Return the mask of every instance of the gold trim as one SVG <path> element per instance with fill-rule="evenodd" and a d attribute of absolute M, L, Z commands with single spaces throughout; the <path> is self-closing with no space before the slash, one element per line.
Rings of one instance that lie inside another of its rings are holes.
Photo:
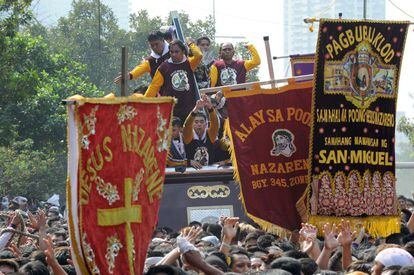
<path fill-rule="evenodd" d="M 72 209 L 72 199 L 71 184 L 70 179 L 68 174 L 67 178 L 66 191 L 66 199 L 68 207 L 68 218 L 70 238 L 73 245 L 73 252 L 74 252 L 77 264 L 77 267 L 81 270 L 82 274 L 89 274 L 88 270 L 85 265 L 84 258 L 79 254 L 83 252 L 78 250 L 78 248 L 82 248 L 78 243 L 76 239 Z M 68 163 L 70 159 L 70 151 L 69 134 L 70 136 L 69 129 L 69 123 L 67 123 L 67 135 L 66 139 L 67 143 Z M 77 110 L 78 109 L 74 108 L 73 113 L 74 122 L 75 128 L 79 122 L 77 115 Z M 68 105 L 66 115 L 66 121 L 69 122 L 69 114 L 70 110 Z M 79 131 L 78 134 L 77 140 L 78 144 L 78 151 L 80 155 L 81 153 L 79 141 Z"/>
<path fill-rule="evenodd" d="M 79 95 L 75 95 L 68 98 L 67 97 L 67 101 L 73 101 L 81 105 L 86 103 L 99 104 L 121 104 L 133 102 L 146 103 L 175 103 L 176 99 L 172 97 L 145 97 L 141 95 L 134 94 L 126 97 L 115 97 L 113 93 L 111 93 L 101 98 L 86 98 Z"/>
<path fill-rule="evenodd" d="M 277 234 L 282 237 L 289 236 L 293 233 L 290 230 L 271 223 L 260 218 L 255 216 L 248 212 L 245 202 L 243 194 L 243 185 L 241 184 L 240 177 L 238 170 L 238 164 L 235 152 L 234 145 L 233 136 L 230 129 L 230 117 L 229 117 L 225 128 L 230 139 L 230 145 L 229 149 L 233 166 L 233 175 L 235 182 L 239 184 L 240 188 L 240 197 L 246 215 L 251 219 L 258 224 L 265 230 L 269 232 Z M 279 94 L 293 90 L 297 89 L 306 88 L 310 88 L 313 82 L 309 81 L 305 81 L 307 82 L 293 83 L 289 84 L 278 89 L 259 90 L 247 91 L 224 91 L 226 98 L 232 98 L 248 96 L 262 94 Z M 300 202 L 304 195 L 306 195 L 306 188 L 304 192 L 296 203 L 297 209 L 300 210 Z"/>
<path fill-rule="evenodd" d="M 313 147 L 313 142 L 315 123 L 314 117 L 315 109 L 315 100 L 319 61 L 319 54 L 320 53 L 316 52 L 315 69 L 315 74 L 313 80 L 313 85 L 311 105 L 311 115 L 310 139 L 309 148 L 309 158 L 311 162 L 308 171 L 308 182 L 311 183 L 314 168 L 312 164 L 314 150 Z M 320 49 L 321 39 L 322 25 L 329 22 L 336 23 L 356 23 L 360 22 L 371 23 L 400 24 L 406 24 L 406 33 L 407 35 L 409 21 L 396 21 L 374 20 L 360 20 L 338 19 L 329 19 L 321 18 L 320 21 L 317 42 L 316 50 Z M 330 218 L 336 218 L 329 216 L 310 216 L 311 212 L 310 205 L 310 196 L 311 192 L 307 192 L 307 212 L 309 217 L 309 222 L 318 217 L 325 218 L 325 222 Z M 403 43 L 401 50 L 401 56 L 399 62 L 399 69 L 397 70 L 396 83 L 399 83 L 399 78 L 401 69 L 402 57 L 404 56 L 405 44 L 407 39 L 405 34 Z M 398 85 L 396 85 L 395 90 L 396 95 L 393 103 L 395 109 L 398 96 Z M 366 218 L 353 218 L 361 221 L 372 218 L 370 217 Z M 367 232 L 374 233 L 370 228 L 375 228 L 369 226 Z M 369 170 L 365 170 L 364 177 Z M 370 184 L 370 190 L 372 187 L 371 182 Z M 387 218 L 391 216 L 389 216 L 381 218 Z M 398 225 L 398 233 L 399 231 L 399 223 Z M 398 216 L 398 221 L 400 219 Z"/>
<path fill-rule="evenodd" d="M 306 81 L 300 82 L 298 83 L 294 82 L 294 78 L 291 78 L 292 82 L 289 82 L 289 84 L 284 86 L 282 86 L 276 89 L 261 89 L 260 86 L 256 89 L 252 90 L 244 90 L 238 91 L 224 90 L 223 88 L 224 94 L 225 98 L 235 98 L 262 94 L 269 95 L 273 95 L 281 94 L 285 92 L 288 92 L 292 90 L 299 89 L 308 88 L 312 87 L 312 81 Z"/>
<path fill-rule="evenodd" d="M 229 187 L 224 185 L 203 186 L 199 185 L 194 185 L 196 186 L 192 186 L 187 189 L 187 196 L 191 199 L 200 199 L 198 198 L 204 199 L 209 197 L 214 198 L 225 198 L 229 196 L 231 191 Z"/>

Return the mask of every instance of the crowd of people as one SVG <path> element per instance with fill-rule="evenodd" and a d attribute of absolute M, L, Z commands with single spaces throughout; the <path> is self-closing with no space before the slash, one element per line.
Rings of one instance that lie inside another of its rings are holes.
<path fill-rule="evenodd" d="M 348 221 L 343 221 L 339 224 L 325 224 L 322 232 L 317 232 L 316 227 L 310 224 L 303 224 L 301 230 L 284 236 L 265 232 L 253 223 L 241 221 L 236 217 L 220 217 L 217 223 L 201 223 L 194 221 L 177 232 L 167 227 L 157 228 L 149 245 L 143 273 L 148 275 L 209 274 L 285 274 L 301 275 L 320 274 L 374 274 L 403 275 L 414 274 L 414 201 L 400 196 L 401 216 L 401 232 L 382 238 L 374 238 L 367 233 L 363 227 L 352 229 Z M 10 202 L 9 206 L 1 212 L 0 257 L 0 274 L 19 275 L 76 274 L 71 258 L 68 225 L 58 206 L 46 202 L 43 206 L 32 213 L 23 197 L 19 197 Z"/>
<path fill-rule="evenodd" d="M 157 31 L 148 35 L 148 43 L 151 49 L 150 55 L 129 73 L 129 80 L 137 79 L 148 72 L 153 80 L 143 92 L 142 86 L 139 90 L 147 97 L 164 96 L 172 96 L 178 100 L 173 112 L 174 118 L 173 122 L 174 134 L 171 143 L 167 166 L 176 167 L 176 171 L 184 171 L 186 166 L 200 169 L 204 166 L 213 164 L 224 165 L 229 162 L 228 143 L 224 134 L 224 122 L 227 117 L 225 99 L 221 91 L 211 96 L 205 96 L 199 97 L 197 89 L 246 83 L 246 73 L 261 64 L 260 57 L 254 46 L 250 44 L 245 46 L 251 54 L 251 60 L 234 59 L 235 53 L 234 45 L 230 43 L 222 43 L 219 49 L 218 58 L 215 59 L 212 49 L 211 40 L 205 36 L 201 37 L 196 40 L 188 39 L 186 44 L 179 40 L 173 40 L 170 32 L 164 32 Z M 114 83 L 120 83 L 122 77 L 120 75 L 115 78 Z"/>

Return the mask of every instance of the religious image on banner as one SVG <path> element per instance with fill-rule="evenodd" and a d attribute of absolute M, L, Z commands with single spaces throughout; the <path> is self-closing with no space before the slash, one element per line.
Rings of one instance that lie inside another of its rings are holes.
<path fill-rule="evenodd" d="M 314 73 L 315 54 L 298 54 L 296 55 L 290 55 L 290 59 L 292 74 L 292 76 L 296 76 L 309 75 Z"/>
<path fill-rule="evenodd" d="M 407 30 L 408 22 L 340 20 L 321 19 L 318 38 L 315 83 L 312 98 L 312 116 L 309 176 L 311 187 L 309 191 L 309 222 L 321 228 L 325 222 L 338 222 L 345 216 L 353 225 L 364 226 L 370 235 L 385 237 L 400 230 L 396 193 L 395 162 L 395 118 L 399 76 Z"/>
<path fill-rule="evenodd" d="M 157 222 L 159 206 L 163 188 L 166 160 L 171 133 L 170 124 L 174 102 L 172 97 L 150 98 L 134 96 L 118 98 L 111 95 L 103 98 L 84 98 L 76 96 L 67 99 L 73 103 L 68 105 L 68 146 L 69 147 L 67 197 L 69 229 L 73 259 L 78 274 L 142 274 L 148 245 Z"/>
<path fill-rule="evenodd" d="M 307 182 L 309 137 L 311 116 L 310 115 L 312 82 L 295 83 L 276 89 L 255 89 L 247 91 L 224 91 L 229 115 L 228 131 L 231 141 L 232 160 L 235 171 L 235 179 L 240 185 L 242 202 L 247 216 L 267 230 L 283 235 L 293 230 L 300 229 L 302 220 L 306 214 L 306 204 L 298 202 L 304 198 Z"/>

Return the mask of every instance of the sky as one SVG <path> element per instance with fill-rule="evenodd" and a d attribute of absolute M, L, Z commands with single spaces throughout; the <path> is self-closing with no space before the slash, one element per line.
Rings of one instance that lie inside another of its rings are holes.
<path fill-rule="evenodd" d="M 242 41 L 254 43 L 262 58 L 259 74 L 261 80 L 269 80 L 268 64 L 267 64 L 263 36 L 270 36 L 271 56 L 279 56 L 283 55 L 283 0 L 278 0 L 274 1 L 268 0 L 243 1 L 231 0 L 215 1 L 216 31 L 217 36 L 243 36 L 246 38 L 233 40 L 235 42 Z M 159 16 L 166 17 L 171 10 L 184 11 L 189 14 L 192 20 L 203 19 L 213 14 L 213 0 L 206 0 L 202 1 L 196 0 L 191 1 L 185 0 L 141 0 L 139 1 L 133 1 L 132 6 L 133 11 L 137 11 L 141 9 L 146 9 L 151 16 Z M 398 103 L 397 110 L 404 112 L 410 117 L 414 117 L 414 98 L 409 97 L 411 93 L 414 97 L 414 83 L 412 70 L 409 65 L 414 64 L 414 38 L 413 25 L 411 25 L 408 32 L 400 78 Z M 387 0 L 386 3 L 386 20 L 408 20 L 414 22 L 414 1 L 402 0 L 392 0 L 392 2 L 407 13 L 413 17 L 408 16 L 396 8 Z M 282 78 L 286 77 L 286 68 L 283 62 L 275 60 L 273 63 L 276 78 Z M 217 42 L 229 41 L 229 39 L 217 38 Z M 302 25 L 307 28 L 306 24 L 298 21 L 298 25 Z M 328 6 L 332 1 L 325 0 Z M 317 32 L 317 26 L 315 26 L 315 36 Z"/>

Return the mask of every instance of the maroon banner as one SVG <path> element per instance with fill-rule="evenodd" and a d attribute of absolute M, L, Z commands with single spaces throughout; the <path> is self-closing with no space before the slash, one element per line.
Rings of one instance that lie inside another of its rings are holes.
<path fill-rule="evenodd" d="M 292 84 L 279 89 L 230 92 L 225 92 L 229 116 L 229 121 L 232 143 L 232 156 L 233 164 L 236 170 L 236 179 L 240 184 L 242 201 L 247 215 L 265 229 L 279 233 L 286 230 L 299 229 L 302 220 L 296 205 L 304 193 L 308 183 L 307 179 L 309 138 L 311 115 L 310 113 L 312 82 L 303 82 L 299 84 Z"/>

